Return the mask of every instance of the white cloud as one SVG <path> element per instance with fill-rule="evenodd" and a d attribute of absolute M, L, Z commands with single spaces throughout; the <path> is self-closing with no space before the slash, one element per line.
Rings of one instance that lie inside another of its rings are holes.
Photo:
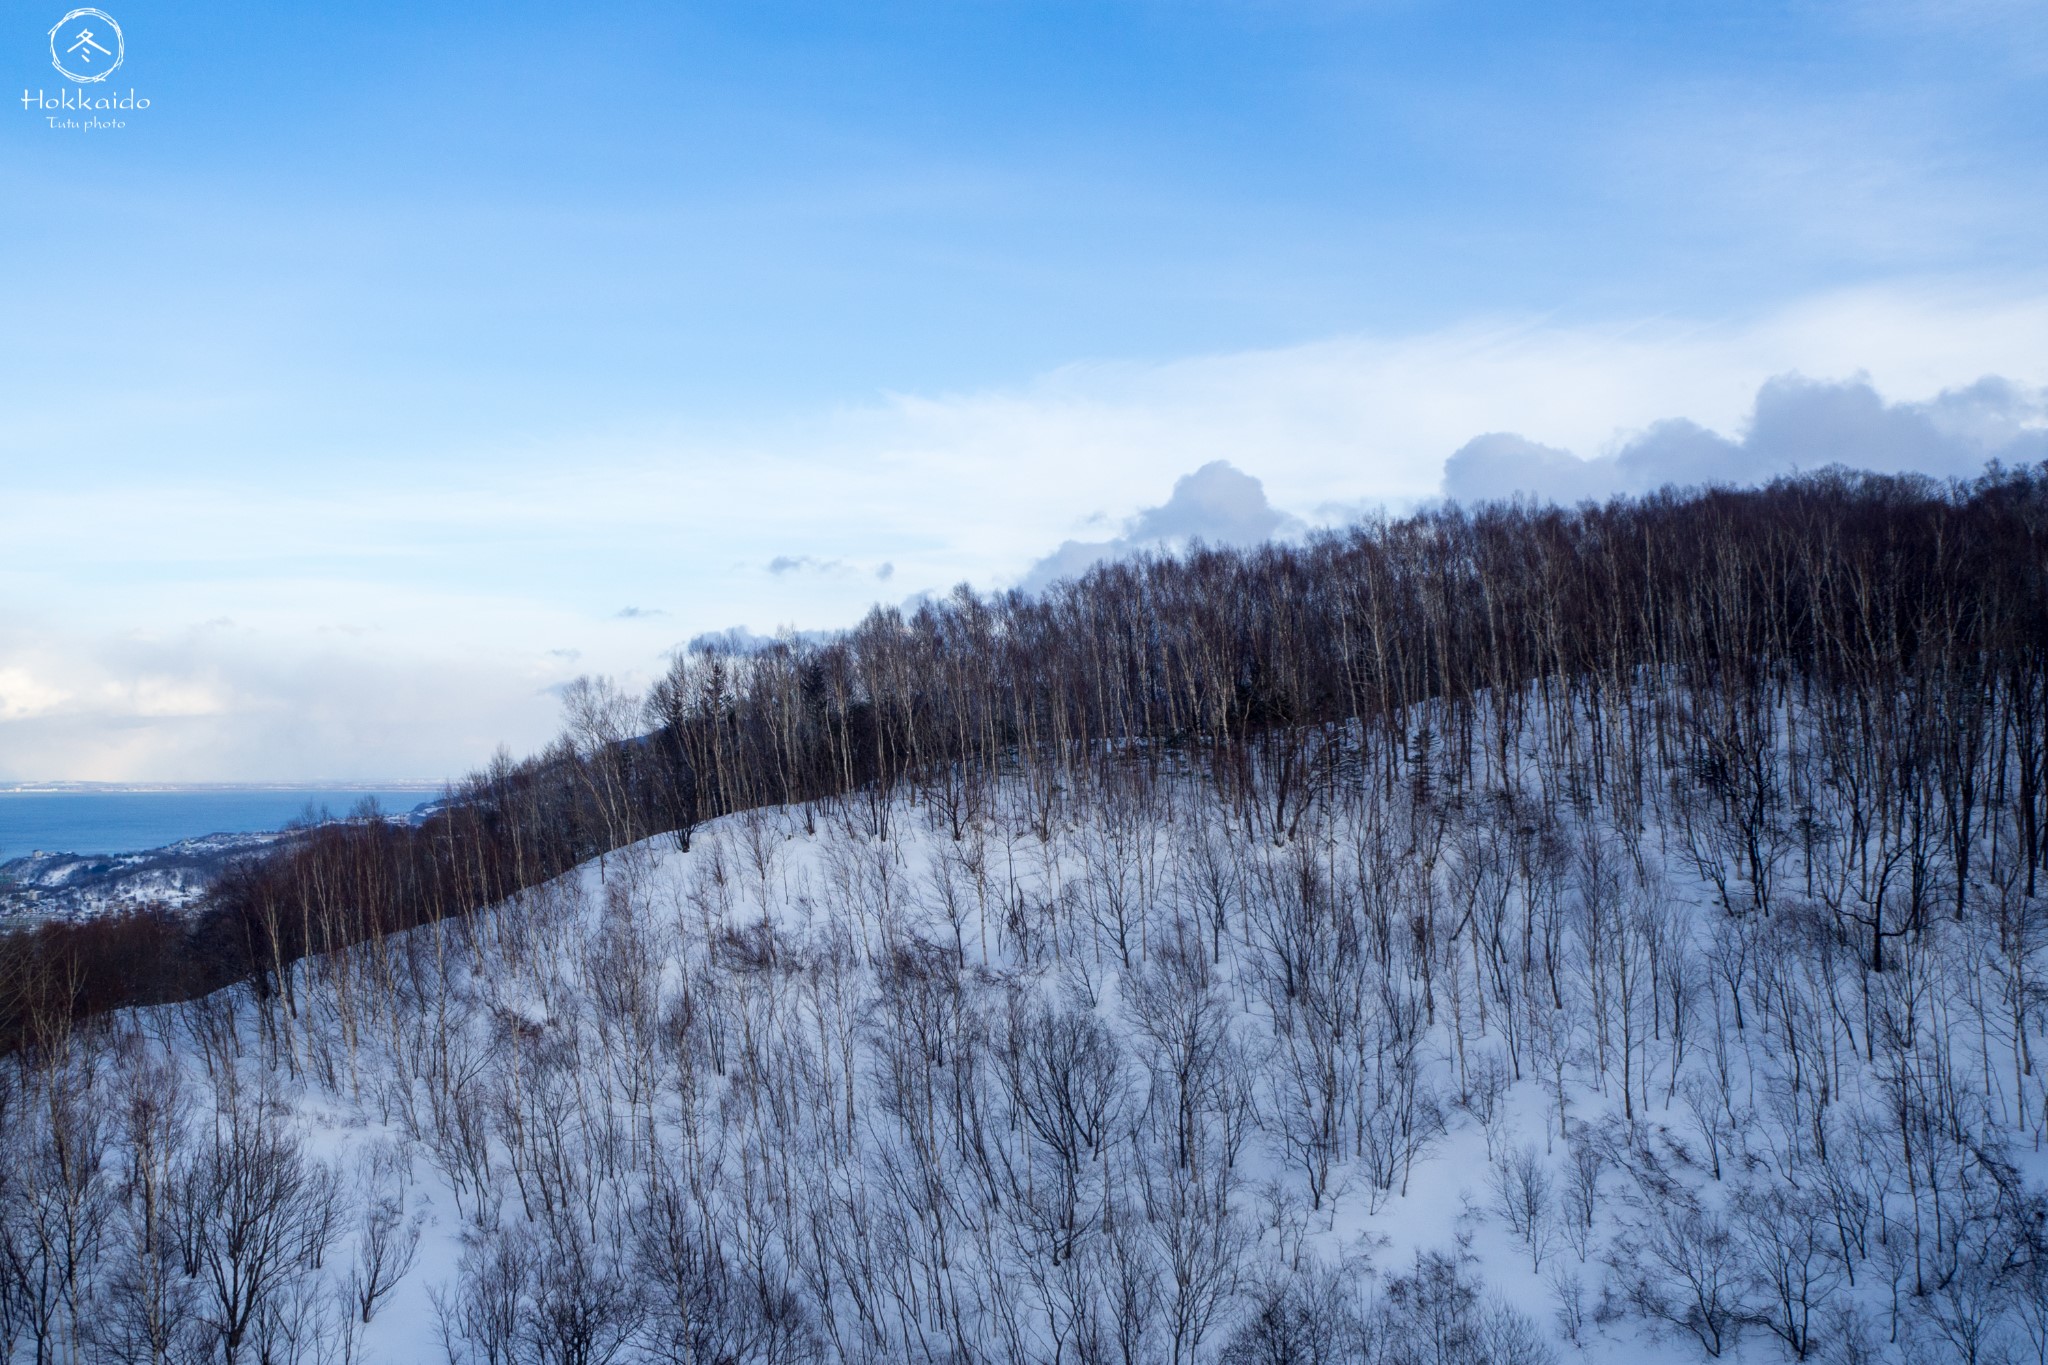
<path fill-rule="evenodd" d="M 796 572 L 819 574 L 835 574 L 847 572 L 849 567 L 838 559 L 823 560 L 811 555 L 779 555 L 769 561 L 766 567 L 769 573 L 777 577 Z"/>
<path fill-rule="evenodd" d="M 1651 490 L 1666 485 L 1757 484 L 1778 475 L 1836 464 L 1888 473 L 1917 472 L 1942 477 L 1975 475 L 1992 459 L 2014 466 L 2048 461 L 2048 399 L 2042 391 L 1991 376 L 1918 402 L 1887 402 L 1865 378 L 1826 384 L 1787 374 L 1764 383 L 1740 437 L 1727 437 L 1682 417 L 1659 421 L 1607 453 L 1586 459 L 1506 432 L 1479 436 L 1459 449 L 1445 465 L 1444 492 L 1453 499 L 1472 500 L 1527 494 L 1564 503 Z"/>
<path fill-rule="evenodd" d="M 1020 586 L 1033 591 L 1081 573 L 1097 562 L 1124 557 L 1140 550 L 1180 548 L 1198 540 L 1212 545 L 1253 545 L 1300 526 L 1299 521 L 1271 507 L 1261 482 L 1224 460 L 1214 460 L 1177 480 L 1166 503 L 1142 509 L 1127 521 L 1121 536 L 1101 541 L 1068 540 L 1029 569 Z"/>
<path fill-rule="evenodd" d="M 526 749 L 545 741 L 552 729 L 553 705 L 535 706 L 527 696 L 539 682 L 566 677 L 574 658 L 516 657 L 517 639 L 502 650 L 472 654 L 417 642 L 323 637 L 311 630 L 294 635 L 258 630 L 189 629 L 153 635 L 85 633 L 45 619 L 5 610 L 0 622 L 0 780 L 211 781 L 373 780 L 456 776 L 479 764 L 500 741 Z"/>

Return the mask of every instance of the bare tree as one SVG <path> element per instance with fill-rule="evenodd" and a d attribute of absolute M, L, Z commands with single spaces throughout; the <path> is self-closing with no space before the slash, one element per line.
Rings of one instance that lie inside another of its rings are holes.
<path fill-rule="evenodd" d="M 1501 1153 L 1494 1161 L 1492 1176 L 1494 1210 L 1530 1258 L 1532 1272 L 1540 1272 L 1554 1235 L 1553 1178 L 1543 1154 L 1532 1144 Z"/>
<path fill-rule="evenodd" d="M 298 1141 L 262 1097 L 242 1096 L 216 1118 L 211 1139 L 203 1142 L 181 1193 L 182 1234 L 205 1287 L 201 1314 L 229 1365 L 238 1360 L 253 1328 L 264 1313 L 284 1306 L 288 1288 L 320 1268 L 322 1257 L 341 1229 L 346 1200 L 337 1171 L 307 1159 Z"/>

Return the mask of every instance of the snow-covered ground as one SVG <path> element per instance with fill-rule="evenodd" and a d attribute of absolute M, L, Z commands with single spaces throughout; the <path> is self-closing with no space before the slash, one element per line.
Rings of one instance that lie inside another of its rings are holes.
<path fill-rule="evenodd" d="M 111 914 L 148 909 L 185 912 L 200 906 L 225 869 L 236 860 L 261 854 L 284 841 L 299 837 L 310 822 L 301 820 L 288 829 L 218 832 L 181 839 L 159 847 L 128 852 L 91 854 L 41 850 L 0 862 L 0 930 L 53 921 L 76 922 Z M 438 798 L 379 817 L 394 824 L 421 824 L 442 808 Z M 325 822 L 337 823 L 358 817 L 344 815 Z"/>
<path fill-rule="evenodd" d="M 110 913 L 156 907 L 180 912 L 198 904 L 230 860 L 258 854 L 290 835 L 282 832 L 212 834 L 181 840 L 161 848 L 129 853 L 94 855 L 42 851 L 0 863 L 0 921 L 85 920 Z"/>
<path fill-rule="evenodd" d="M 344 1197 L 319 1264 L 279 1278 L 271 1335 L 302 1319 L 362 1360 L 692 1359 L 1169 1360 L 1608 1361 L 1849 1360 L 2037 1359 L 2047 1347 L 2038 1263 L 2044 1098 L 2025 1056 L 2040 1030 L 2040 934 L 2011 950 L 1978 907 L 1887 945 L 1894 962 L 1873 975 L 1816 890 L 1813 853 L 1785 845 L 1769 913 L 1724 911 L 1699 818 L 1655 778 L 1626 811 L 1550 781 L 1534 737 L 1521 780 L 1456 793 L 1335 763 L 1301 808 L 1225 804 L 1192 775 L 1109 768 L 1107 778 L 1019 773 L 950 790 L 745 813 L 618 851 L 495 911 L 301 966 L 289 992 L 138 1013 L 132 1054 L 73 1081 L 117 1114 L 140 1055 L 169 1055 L 192 1117 L 165 1169 L 221 1151 L 220 1111 L 285 1135 Z M 419 1254 L 365 1323 L 337 1308 L 374 1234 Z M 22 1151 L 52 1140 L 30 1104 L 16 1109 Z M 110 1212 L 106 1265 L 141 1234 Z"/>

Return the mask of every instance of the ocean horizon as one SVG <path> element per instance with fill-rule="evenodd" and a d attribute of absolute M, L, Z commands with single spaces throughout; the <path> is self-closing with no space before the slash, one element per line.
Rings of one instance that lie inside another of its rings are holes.
<path fill-rule="evenodd" d="M 0 863 L 40 851 L 94 855 L 142 851 L 209 834 L 263 832 L 281 829 L 295 822 L 347 815 L 368 799 L 386 813 L 406 812 L 441 795 L 439 786 L 397 784 L 385 786 L 190 785 L 21 783 L 0 788 Z"/>

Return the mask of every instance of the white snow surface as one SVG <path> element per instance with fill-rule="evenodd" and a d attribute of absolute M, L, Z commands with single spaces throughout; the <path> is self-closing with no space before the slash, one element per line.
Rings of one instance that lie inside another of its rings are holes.
<path fill-rule="evenodd" d="M 1469 792 L 1427 831 L 1405 799 L 1324 811 L 1291 841 L 1220 807 L 1193 777 L 1161 777 L 1145 799 L 1107 821 L 1094 803 L 1050 798 L 1014 774 L 993 785 L 959 839 L 947 815 L 907 794 L 744 813 L 698 828 L 686 852 L 666 833 L 605 857 L 500 909 L 299 969 L 299 1014 L 268 1041 L 248 987 L 216 1002 L 234 1020 L 242 1073 L 272 1090 L 314 1156 L 354 1173 L 374 1149 L 398 1154 L 406 1213 L 422 1227 L 419 1260 L 364 1329 L 358 1360 L 444 1360 L 436 1297 L 454 1293 L 464 1249 L 485 1222 L 528 1219 L 501 1112 L 490 1115 L 488 1195 L 459 1191 L 434 1123 L 432 1032 L 445 1026 L 453 1064 L 501 1095 L 539 1047 L 575 1046 L 578 1107 L 554 1111 L 573 1153 L 592 1140 L 592 1113 L 628 1143 L 650 1113 L 659 1150 L 681 1145 L 684 1113 L 669 1060 L 646 1059 L 653 1097 L 633 1096 L 632 1028 L 608 1018 L 597 987 L 650 987 L 656 1033 L 687 992 L 698 1014 L 696 1122 L 717 1151 L 713 1203 L 737 1218 L 744 1196 L 805 1202 L 827 1190 L 875 1215 L 904 1132 L 885 1098 L 877 964 L 911 950 L 957 971 L 964 1008 L 991 1027 L 1031 1004 L 1092 1013 L 1120 1043 L 1125 1128 L 1136 1124 L 1152 1088 L 1132 986 L 1172 940 L 1213 955 L 1214 986 L 1256 1108 L 1231 1180 L 1230 1204 L 1247 1237 L 1239 1286 L 1201 1340 L 1198 1357 L 1211 1360 L 1256 1305 L 1258 1285 L 1287 1268 L 1321 1261 L 1368 1302 L 1428 1250 L 1457 1255 L 1486 1290 L 1523 1312 L 1561 1358 L 1657 1365 L 1704 1358 L 1695 1336 L 1626 1308 L 1621 1277 L 1645 1211 L 1678 1190 L 1715 1217 L 1730 1211 L 1736 1186 L 1776 1192 L 1806 1181 L 1787 1149 L 1813 1121 L 1786 1092 L 1790 1056 L 1759 1007 L 1736 1031 L 1730 991 L 1710 969 L 1724 910 L 1653 813 L 1630 838 L 1610 813 L 1521 793 L 1511 803 Z M 1345 1142 L 1318 1202 L 1273 1112 L 1285 1091 L 1260 905 L 1307 862 L 1350 895 L 1372 896 L 1371 877 L 1396 876 L 1393 971 L 1420 992 L 1414 934 L 1437 944 L 1418 1056 L 1422 1122 L 1442 1121 L 1384 1190 Z M 1531 880 L 1503 865 L 1505 923 L 1514 928 L 1547 877 L 1569 919 L 1588 875 L 1582 849 L 1604 850 L 1627 911 L 1656 909 L 1676 936 L 1662 951 L 1691 957 L 1690 1038 L 1676 1059 L 1661 1005 L 1632 1003 L 1634 1117 L 1624 1120 L 1617 1041 L 1599 1065 L 1586 945 L 1566 930 L 1568 1010 L 1531 1013 L 1561 1030 L 1563 1097 L 1526 1033 L 1521 1075 L 1489 1102 L 1484 1077 L 1514 1070 L 1498 999 L 1482 1026 L 1471 934 L 1454 888 L 1485 827 L 1565 849 Z M 1926 1002 L 1994 1143 L 2036 1188 L 2045 1175 L 2038 1079 L 2015 1076 L 2014 1039 L 1985 1036 L 1954 1000 Z M 1573 1143 L 1607 1147 L 1596 1221 L 1582 1252 L 1561 1234 L 1555 1208 L 1539 1270 L 1496 1204 L 1496 1159 L 1532 1150 L 1561 1204 Z M 1867 1332 L 1880 1360 L 1949 1360 L 1950 1350 L 1908 1305 L 1893 1326 L 1894 1287 L 1873 1251 L 1815 1314 L 1816 1358 Z M 1866 1119 L 1882 1144 L 1882 1079 L 1855 1053 L 1840 1057 L 1829 1135 L 1838 1143 Z M 984 1265 L 968 1163 L 951 1150 L 939 1159 L 954 1197 L 955 1275 L 1016 1280 L 1017 1271 Z M 1238 880 L 1219 935 L 1201 907 L 1193 851 L 1207 842 Z M 179 1007 L 147 1012 L 199 1095 L 212 1086 L 187 1016 Z M 375 1003 L 373 982 L 406 963 L 447 982 L 387 1012 Z M 1726 1360 L 1792 1359 L 1780 1339 L 1755 1323 L 1731 1331 Z M 1585 1318 L 1575 1343 L 1559 1323 L 1556 1274 L 1580 1278 Z M 788 1076 L 742 1082 L 749 1050 L 805 1052 Z M 1716 1121 L 1686 1103 L 1687 1080 L 1730 1097 Z M 353 1253 L 344 1235 L 326 1261 L 336 1287 Z M 1714 1177 L 1703 1124 L 1719 1121 L 1721 1178 Z M 978 1078 L 1000 1110 L 1004 1077 L 990 1064 Z M 860 1340 L 849 1304 L 839 1303 L 841 1341 Z M 1425 887 L 1437 900 L 1433 927 L 1416 928 Z M 1360 853 L 1378 836 L 1392 853 L 1367 868 Z M 990 1126 L 1021 1152 L 1026 1143 L 998 1113 Z M 1020 1331 L 1043 1343 L 1044 1324 L 1028 1313 Z M 849 1057 L 854 1123 L 842 1127 Z M 811 1248 L 773 1250 L 784 1267 Z M 614 970 L 639 955 L 650 973 Z"/>

